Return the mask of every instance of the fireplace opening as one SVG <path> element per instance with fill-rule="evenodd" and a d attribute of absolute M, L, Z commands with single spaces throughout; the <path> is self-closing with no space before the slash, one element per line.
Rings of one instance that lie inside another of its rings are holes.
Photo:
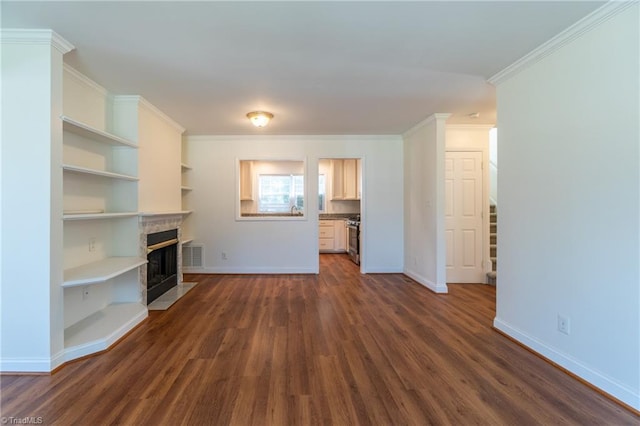
<path fill-rule="evenodd" d="M 170 289 L 177 285 L 177 264 L 178 246 L 177 229 L 176 229 L 147 235 L 147 304 L 149 304 Z"/>

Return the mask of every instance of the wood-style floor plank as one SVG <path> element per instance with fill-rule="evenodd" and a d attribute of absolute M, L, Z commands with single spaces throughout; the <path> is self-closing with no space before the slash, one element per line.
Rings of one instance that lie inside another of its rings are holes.
<path fill-rule="evenodd" d="M 45 425 L 427 425 L 640 425 L 639 418 L 491 329 L 495 308 L 495 288 L 481 285 L 450 285 L 450 295 L 436 295 L 401 274 L 362 274 L 346 255 L 321 255 L 320 275 L 189 275 L 188 280 L 200 283 L 168 311 L 151 311 L 150 318 L 109 352 L 70 364 L 51 376 L 0 376 L 0 416 L 19 418 L 41 416 Z"/>

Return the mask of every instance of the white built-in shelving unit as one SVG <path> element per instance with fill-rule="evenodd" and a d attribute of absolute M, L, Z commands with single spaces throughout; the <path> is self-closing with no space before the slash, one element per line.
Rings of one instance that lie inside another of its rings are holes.
<path fill-rule="evenodd" d="M 138 257 L 110 257 L 94 262 L 65 270 L 64 277 L 63 287 L 71 287 L 81 285 L 99 284 L 123 274 L 146 263 L 146 260 Z"/>
<path fill-rule="evenodd" d="M 182 245 L 189 244 L 193 241 L 193 237 L 191 233 L 190 224 L 187 216 L 193 212 L 189 209 L 190 203 L 190 194 L 193 189 L 189 184 L 189 176 L 192 169 L 190 166 L 183 162 L 181 165 L 181 183 L 183 218 L 181 243 Z"/>
<path fill-rule="evenodd" d="M 73 172 L 83 174 L 92 175 L 111 178 L 132 181 L 137 181 L 138 179 L 137 177 L 116 173 L 109 172 L 105 171 L 97 170 L 65 164 L 62 169 L 66 172 Z"/>
<path fill-rule="evenodd" d="M 130 141 L 126 139 L 92 127 L 88 125 L 72 119 L 66 116 L 62 116 L 61 118 L 63 122 L 63 130 L 73 133 L 93 141 L 108 145 L 121 146 L 128 146 L 137 149 L 138 145 L 134 142 Z"/>
<path fill-rule="evenodd" d="M 65 359 L 69 360 L 106 349 L 147 316 L 147 308 L 142 303 L 138 268 L 148 262 L 139 256 L 138 211 L 138 148 L 137 143 L 77 121 L 63 115 L 63 208 L 64 234 L 63 241 L 64 263 L 64 335 Z"/>

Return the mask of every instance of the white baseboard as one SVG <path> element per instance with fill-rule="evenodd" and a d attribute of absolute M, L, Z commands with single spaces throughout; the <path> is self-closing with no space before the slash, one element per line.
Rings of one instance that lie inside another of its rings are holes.
<path fill-rule="evenodd" d="M 640 390 L 635 390 L 602 373 L 591 368 L 569 355 L 561 352 L 556 349 L 510 325 L 504 321 L 496 317 L 493 323 L 494 327 L 514 339 L 536 352 L 598 388 L 635 409 L 640 410 Z"/>
<path fill-rule="evenodd" d="M 115 330 L 107 336 L 103 338 L 94 340 L 85 344 L 80 345 L 67 348 L 64 351 L 64 362 L 66 362 L 91 354 L 106 350 L 139 324 L 148 317 L 148 311 L 144 309 L 116 330 Z"/>
<path fill-rule="evenodd" d="M 422 285 L 434 292 L 440 294 L 444 294 L 448 293 L 448 288 L 446 284 L 439 284 L 439 285 L 412 271 L 407 269 L 404 269 L 403 273 Z"/>
<path fill-rule="evenodd" d="M 289 268 L 285 267 L 205 267 L 199 268 L 191 267 L 189 268 L 183 268 L 183 273 L 202 274 L 317 274 L 320 272 L 315 268 L 303 268 L 293 267 Z"/>
<path fill-rule="evenodd" d="M 52 357 L 51 364 L 51 370 L 49 371 L 52 371 L 59 367 L 65 363 L 65 353 L 64 349 L 63 349 Z"/>
<path fill-rule="evenodd" d="M 319 274 L 318 270 L 310 268 L 268 268 L 236 267 L 183 267 L 183 273 L 187 273 L 196 274 L 200 273 L 205 274 Z M 372 267 L 363 273 L 404 273 L 403 269 L 400 267 Z"/>
<path fill-rule="evenodd" d="M 88 355 L 102 351 L 107 349 L 124 336 L 148 316 L 148 311 L 145 309 L 104 338 L 94 340 L 85 344 L 80 345 L 67 348 L 50 358 L 38 358 L 34 359 L 24 358 L 17 359 L 5 358 L 0 361 L 0 372 L 21 372 L 25 373 L 30 372 L 44 372 L 48 373 L 66 362 Z"/>
<path fill-rule="evenodd" d="M 370 267 L 363 273 L 382 273 L 380 274 L 389 273 L 404 273 L 403 268 L 401 267 Z"/>

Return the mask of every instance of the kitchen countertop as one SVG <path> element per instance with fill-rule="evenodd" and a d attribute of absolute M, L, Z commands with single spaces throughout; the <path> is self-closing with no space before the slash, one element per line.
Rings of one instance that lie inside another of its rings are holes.
<path fill-rule="evenodd" d="M 342 213 L 326 214 L 323 213 L 319 214 L 319 219 L 322 220 L 344 220 L 356 215 L 358 215 L 358 213 Z"/>
<path fill-rule="evenodd" d="M 243 213 L 242 212 L 241 217 L 303 217 L 305 216 L 301 213 L 249 213 Z"/>
<path fill-rule="evenodd" d="M 298 213 L 293 214 L 287 213 L 242 213 L 240 217 L 304 217 L 302 214 Z M 336 213 L 330 214 L 323 213 L 319 214 L 319 220 L 345 220 L 351 217 L 358 215 L 358 213 Z"/>

